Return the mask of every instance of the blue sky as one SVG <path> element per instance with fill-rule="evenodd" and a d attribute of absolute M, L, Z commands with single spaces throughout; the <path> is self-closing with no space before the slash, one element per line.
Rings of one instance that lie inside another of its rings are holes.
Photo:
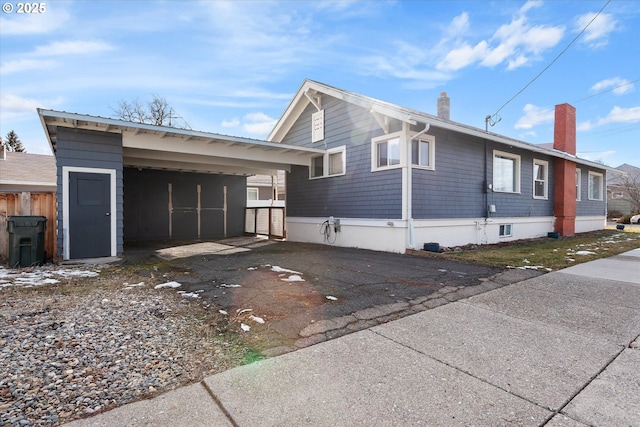
<path fill-rule="evenodd" d="M 49 154 L 50 150 L 36 112 L 37 107 L 112 118 L 120 101 L 149 101 L 154 95 L 164 97 L 192 129 L 253 138 L 265 138 L 305 78 L 436 115 L 436 100 L 444 90 L 451 99 L 451 120 L 484 129 L 487 114 L 502 119 L 490 131 L 532 143 L 547 143 L 553 140 L 553 107 L 568 102 L 577 108 L 578 156 L 616 166 L 626 162 L 640 167 L 640 1 L 625 0 L 535 1 L 91 1 L 44 1 L 44 13 L 16 14 L 17 1 L 2 1 L 4 11 L 0 15 L 0 135 L 15 129 L 29 153 Z M 511 99 L 545 69 L 550 67 L 517 96 Z M 571 44 L 590 21 L 586 30 Z M 6 13 L 7 3 L 14 9 Z"/>

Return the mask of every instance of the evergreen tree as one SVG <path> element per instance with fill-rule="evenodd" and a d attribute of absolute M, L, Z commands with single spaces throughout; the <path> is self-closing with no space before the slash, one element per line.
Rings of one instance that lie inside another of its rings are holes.
<path fill-rule="evenodd" d="M 8 152 L 26 152 L 26 150 L 20 139 L 14 130 L 11 130 L 6 136 L 4 142 Z"/>

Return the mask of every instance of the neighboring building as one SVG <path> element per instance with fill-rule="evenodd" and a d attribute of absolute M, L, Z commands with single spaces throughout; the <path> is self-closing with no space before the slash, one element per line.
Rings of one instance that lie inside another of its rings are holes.
<path fill-rule="evenodd" d="M 3 144 L 0 144 L 0 259 L 9 258 L 9 233 L 7 229 L 7 218 L 14 216 L 44 216 L 46 220 L 45 226 L 44 247 L 47 258 L 56 258 L 55 236 L 56 176 L 56 170 L 55 157 L 48 155 L 29 154 L 24 152 L 8 152 Z"/>
<path fill-rule="evenodd" d="M 56 174 L 55 157 L 48 155 L 29 154 L 22 152 L 8 152 L 3 144 L 0 144 L 0 193 L 39 192 L 55 193 L 56 189 Z"/>
<path fill-rule="evenodd" d="M 279 171 L 274 175 L 255 175 L 247 178 L 247 207 L 267 207 L 272 206 L 285 207 L 285 175 L 284 171 Z"/>
<path fill-rule="evenodd" d="M 325 152 L 312 157 L 309 165 L 293 165 L 287 176 L 287 236 L 289 240 L 322 243 L 397 252 L 435 242 L 442 246 L 491 243 L 543 236 L 550 232 L 566 235 L 604 228 L 606 219 L 605 176 L 608 167 L 576 157 L 576 132 L 575 109 L 567 104 L 556 106 L 553 149 L 545 148 L 451 121 L 449 115 L 449 98 L 443 93 L 437 104 L 438 117 L 409 109 L 306 79 L 267 140 L 292 146 L 320 149 Z"/>
<path fill-rule="evenodd" d="M 630 191 L 634 193 L 636 200 L 640 193 L 640 168 L 628 164 L 624 164 L 615 168 L 616 172 L 612 172 L 607 173 L 607 204 L 609 213 L 619 213 L 623 215 L 627 215 L 640 212 L 640 207 L 637 202 L 632 196 Z"/>
<path fill-rule="evenodd" d="M 247 177 L 254 175 L 274 175 L 279 170 L 289 170 L 292 165 L 307 166 L 312 156 L 323 154 L 323 150 L 289 146 L 264 141 L 168 127 L 142 124 L 86 115 L 39 109 L 40 119 L 56 159 L 57 171 L 58 253 L 65 259 L 117 256 L 123 253 L 125 242 L 184 239 L 193 240 L 244 235 L 247 204 Z"/>

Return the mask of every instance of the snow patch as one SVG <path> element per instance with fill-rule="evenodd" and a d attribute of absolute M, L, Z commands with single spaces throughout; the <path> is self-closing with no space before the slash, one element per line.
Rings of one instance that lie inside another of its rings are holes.
<path fill-rule="evenodd" d="M 576 255 L 589 255 L 596 254 L 595 252 L 583 250 L 582 251 L 578 251 L 577 250 Z"/>
<path fill-rule="evenodd" d="M 179 283 L 174 281 L 170 281 L 172 282 L 169 282 L 161 284 L 155 286 L 154 289 L 171 288 L 177 288 L 183 286 Z"/>

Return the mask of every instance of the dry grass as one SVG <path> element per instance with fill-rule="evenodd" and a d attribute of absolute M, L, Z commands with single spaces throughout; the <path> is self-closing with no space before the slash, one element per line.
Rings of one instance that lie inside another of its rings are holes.
<path fill-rule="evenodd" d="M 604 258 L 635 249 L 640 248 L 640 233 L 635 230 L 620 231 L 613 229 L 596 232 L 585 233 L 572 237 L 562 237 L 558 239 L 543 238 L 495 245 L 491 245 L 469 248 L 465 248 L 460 252 L 443 254 L 445 257 L 502 267 L 517 267 L 533 269 L 544 271 L 552 271 L 600 258 Z"/>

